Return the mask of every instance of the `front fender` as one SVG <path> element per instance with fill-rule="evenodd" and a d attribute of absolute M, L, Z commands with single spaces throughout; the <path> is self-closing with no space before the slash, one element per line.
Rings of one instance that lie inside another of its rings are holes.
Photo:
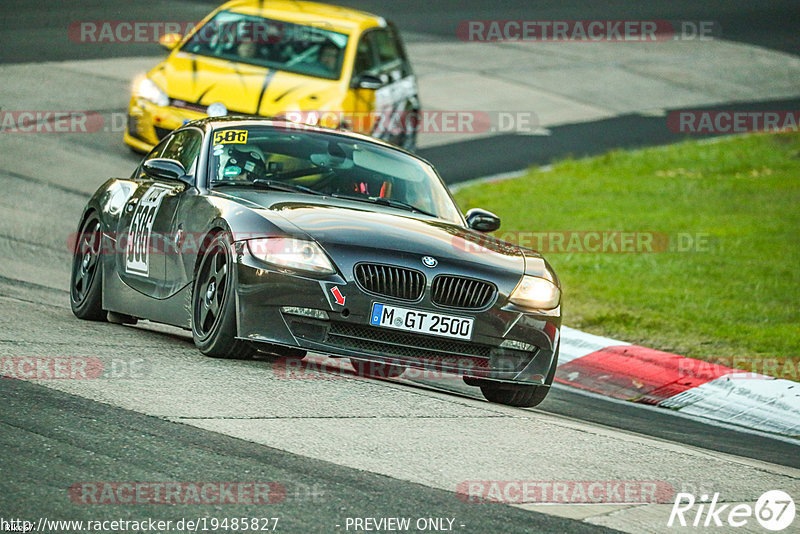
<path fill-rule="evenodd" d="M 115 250 L 118 235 L 116 235 L 119 217 L 126 203 L 136 189 L 138 184 L 129 180 L 117 178 L 110 178 L 96 190 L 85 206 L 79 220 L 77 231 L 81 228 L 91 214 L 96 214 L 100 220 L 103 237 L 103 250 Z M 113 255 L 103 254 L 103 265 L 106 266 L 109 258 L 113 259 Z M 77 241 L 77 232 L 71 240 L 73 244 Z"/>
<path fill-rule="evenodd" d="M 93 211 L 97 213 L 104 228 L 108 231 L 115 232 L 117 222 L 125 204 L 137 188 L 137 183 L 126 179 L 116 178 L 111 178 L 100 186 L 89 200 L 86 205 L 81 216 L 80 225 L 86 220 L 88 214 Z"/>

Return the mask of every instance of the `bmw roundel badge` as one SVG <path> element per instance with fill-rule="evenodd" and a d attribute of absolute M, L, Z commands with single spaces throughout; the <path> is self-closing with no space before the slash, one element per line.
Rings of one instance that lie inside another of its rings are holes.
<path fill-rule="evenodd" d="M 430 256 L 425 256 L 423 257 L 422 258 L 422 262 L 426 267 L 433 268 L 437 266 L 438 264 L 438 260 Z"/>

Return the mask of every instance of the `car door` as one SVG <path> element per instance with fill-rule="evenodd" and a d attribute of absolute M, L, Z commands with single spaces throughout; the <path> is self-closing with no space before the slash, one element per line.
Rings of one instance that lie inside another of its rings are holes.
<path fill-rule="evenodd" d="M 125 284 L 144 295 L 154 298 L 165 298 L 164 286 L 167 258 L 170 250 L 167 245 L 174 215 L 178 205 L 180 194 L 188 187 L 183 182 L 151 177 L 146 175 L 141 164 L 135 174 L 134 179 L 137 183 L 137 188 L 126 204 L 120 217 L 117 233 L 123 244 L 116 249 L 116 271 Z M 143 161 L 159 157 L 168 157 L 176 152 L 183 143 L 186 136 L 183 131 L 169 135 L 153 149 Z"/>
<path fill-rule="evenodd" d="M 192 273 L 187 273 L 183 259 L 184 252 L 196 252 L 196 236 L 187 236 L 187 229 L 181 215 L 188 200 L 186 196 L 194 193 L 188 185 L 184 184 L 184 190 L 174 196 L 168 196 L 165 201 L 173 215 L 169 230 L 164 239 L 165 253 L 165 274 L 163 286 L 163 297 L 172 296 L 182 288 L 190 281 Z M 179 161 L 185 167 L 190 182 L 195 182 L 201 173 L 200 166 L 200 154 L 204 137 L 201 130 L 193 128 L 183 131 L 181 140 L 168 146 L 162 156 Z"/>
<path fill-rule="evenodd" d="M 374 29 L 364 33 L 358 42 L 352 78 L 352 84 L 355 95 L 355 107 L 357 114 L 355 130 L 382 139 L 397 143 L 415 127 L 417 118 L 410 115 L 420 109 L 416 80 L 402 44 L 394 27 L 390 25 L 386 27 Z M 360 82 L 364 79 L 365 75 L 380 81 L 380 86 L 375 89 L 360 87 Z"/>

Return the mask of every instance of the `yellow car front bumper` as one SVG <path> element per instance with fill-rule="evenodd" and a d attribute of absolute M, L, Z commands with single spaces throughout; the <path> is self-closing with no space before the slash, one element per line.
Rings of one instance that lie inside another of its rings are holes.
<path fill-rule="evenodd" d="M 172 106 L 159 106 L 134 96 L 129 103 L 128 118 L 124 135 L 124 142 L 137 152 L 148 152 L 164 137 L 173 130 L 178 128 L 187 122 L 208 116 L 198 110 L 180 108 Z"/>

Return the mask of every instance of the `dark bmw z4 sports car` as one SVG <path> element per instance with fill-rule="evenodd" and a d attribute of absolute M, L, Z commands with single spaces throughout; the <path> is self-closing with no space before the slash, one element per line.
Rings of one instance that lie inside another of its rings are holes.
<path fill-rule="evenodd" d="M 501 224 L 494 214 L 473 208 L 463 217 L 434 168 L 414 155 L 364 136 L 270 120 L 227 117 L 190 122 L 162 139 L 128 179 L 110 179 L 90 198 L 79 224 L 71 280 L 71 306 L 78 318 L 130 324 L 140 318 L 190 329 L 198 349 L 212 357 L 243 358 L 260 351 L 298 358 L 310 351 L 350 359 L 357 373 L 368 376 L 397 376 L 407 368 L 459 374 L 468 385 L 479 386 L 487 400 L 517 406 L 534 406 L 546 398 L 557 365 L 562 297 L 556 275 L 539 253 L 487 236 Z"/>

